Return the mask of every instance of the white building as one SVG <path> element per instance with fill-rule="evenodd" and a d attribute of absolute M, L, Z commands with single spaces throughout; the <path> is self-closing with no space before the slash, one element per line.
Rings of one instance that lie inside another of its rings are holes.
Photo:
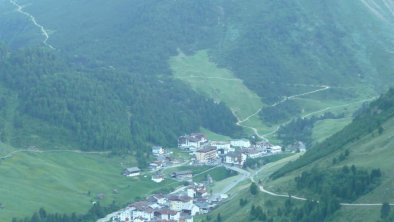
<path fill-rule="evenodd" d="M 120 210 L 114 218 L 115 221 L 123 222 L 127 221 L 131 221 L 132 217 L 131 213 L 134 209 L 135 208 L 128 207 L 127 208 Z"/>
<path fill-rule="evenodd" d="M 172 196 L 168 198 L 169 202 L 169 206 L 171 210 L 177 211 L 181 211 L 184 209 L 189 209 L 191 204 L 192 206 L 193 204 L 193 199 L 188 196 Z"/>
<path fill-rule="evenodd" d="M 280 146 L 273 146 L 267 150 L 269 151 L 269 152 L 273 154 L 277 154 L 282 152 L 282 147 Z"/>
<path fill-rule="evenodd" d="M 231 149 L 231 145 L 230 142 L 220 141 L 213 141 L 209 144 L 212 146 L 216 147 L 218 149 Z"/>
<path fill-rule="evenodd" d="M 236 147 L 245 148 L 249 148 L 251 146 L 251 142 L 249 140 L 245 139 L 239 139 L 237 140 L 231 140 L 230 142 L 231 146 Z"/>
<path fill-rule="evenodd" d="M 225 157 L 224 161 L 225 161 L 226 164 L 233 164 L 243 166 L 247 158 L 247 157 L 244 153 L 238 152 L 229 152 Z"/>
<path fill-rule="evenodd" d="M 164 176 L 162 175 L 153 175 L 151 179 L 153 179 L 151 180 L 157 183 L 162 183 L 160 182 L 164 181 Z"/>
<path fill-rule="evenodd" d="M 141 171 L 138 167 L 133 167 L 129 168 L 126 168 L 123 173 L 124 176 L 130 177 L 139 176 Z"/>
<path fill-rule="evenodd" d="M 175 211 L 168 209 L 162 209 L 158 211 L 157 210 L 156 214 L 161 220 L 168 221 L 172 220 L 177 221 L 181 220 L 180 219 L 180 212 Z"/>
<path fill-rule="evenodd" d="M 134 221 L 138 219 L 144 218 L 144 221 L 149 221 L 153 219 L 154 217 L 154 210 L 152 208 L 148 207 L 135 207 L 137 208 L 132 211 L 132 217 Z"/>
<path fill-rule="evenodd" d="M 184 149 L 188 149 L 194 151 L 201 147 L 209 141 L 207 139 L 203 134 L 199 133 L 192 133 L 192 134 L 179 137 L 178 140 L 178 147 Z"/>
<path fill-rule="evenodd" d="M 157 156 L 159 155 L 163 155 L 165 152 L 164 148 L 160 146 L 153 146 L 152 149 L 152 154 Z"/>

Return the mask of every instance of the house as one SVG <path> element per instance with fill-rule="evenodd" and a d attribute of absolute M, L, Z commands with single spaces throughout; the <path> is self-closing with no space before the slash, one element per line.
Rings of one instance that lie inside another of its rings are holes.
<path fill-rule="evenodd" d="M 232 164 L 236 165 L 243 166 L 246 160 L 247 156 L 243 153 L 236 151 L 234 152 L 229 152 L 225 157 L 225 163 L 228 164 Z"/>
<path fill-rule="evenodd" d="M 184 180 L 188 181 L 192 180 L 193 177 L 192 172 L 193 171 L 180 171 L 172 173 L 171 177 L 172 177 L 179 180 Z"/>
<path fill-rule="evenodd" d="M 171 220 L 175 221 L 179 221 L 180 217 L 180 212 L 178 211 L 176 211 L 165 208 L 166 209 L 161 209 L 155 212 L 155 217 L 159 219 L 160 220 L 167 221 L 171 221 Z"/>
<path fill-rule="evenodd" d="M 257 142 L 255 146 L 256 148 L 267 149 L 273 146 L 272 144 L 266 141 L 261 141 Z"/>
<path fill-rule="evenodd" d="M 201 133 L 193 133 L 189 136 L 197 139 L 198 139 L 200 143 L 200 145 L 202 145 L 207 142 L 208 142 L 208 139 Z"/>
<path fill-rule="evenodd" d="M 163 147 L 159 146 L 153 146 L 152 149 L 152 154 L 157 156 L 162 155 L 166 152 L 165 151 Z"/>
<path fill-rule="evenodd" d="M 189 214 L 185 213 L 181 213 L 181 216 L 179 222 L 193 222 L 193 216 L 192 216 Z"/>
<path fill-rule="evenodd" d="M 237 140 L 231 140 L 230 142 L 231 146 L 236 147 L 243 148 L 247 148 L 251 147 L 251 142 L 249 140 L 245 139 L 239 139 Z"/>
<path fill-rule="evenodd" d="M 306 152 L 306 146 L 302 141 L 298 141 L 289 146 L 289 150 L 293 151 Z"/>
<path fill-rule="evenodd" d="M 192 198 L 194 198 L 196 194 L 195 188 L 192 186 L 188 186 L 186 191 L 187 195 L 188 196 Z"/>
<path fill-rule="evenodd" d="M 149 164 L 149 168 L 152 170 L 158 170 L 162 168 L 165 164 L 165 163 L 164 161 L 156 160 Z"/>
<path fill-rule="evenodd" d="M 200 211 L 200 213 L 204 214 L 207 213 L 212 210 L 212 209 L 206 199 L 200 199 L 196 200 L 194 204 L 198 207 L 199 207 Z"/>
<path fill-rule="evenodd" d="M 132 216 L 131 214 L 132 210 L 133 210 L 135 209 L 131 207 L 127 207 L 127 208 L 121 210 L 115 215 L 113 219 L 114 221 L 123 222 L 130 221 L 132 220 Z"/>
<path fill-rule="evenodd" d="M 217 159 L 217 148 L 212 146 L 208 146 L 204 148 L 196 151 L 195 156 L 196 156 L 196 160 L 201 163 L 206 163 L 211 162 Z"/>
<path fill-rule="evenodd" d="M 277 154 L 282 152 L 282 147 L 280 146 L 273 146 L 267 149 L 268 151 L 269 152 L 273 154 Z"/>
<path fill-rule="evenodd" d="M 243 153 L 249 158 L 254 159 L 262 157 L 267 154 L 267 150 L 265 149 L 258 148 L 254 147 L 255 148 L 250 148 L 242 149 L 242 153 Z"/>
<path fill-rule="evenodd" d="M 192 133 L 192 134 L 179 137 L 178 140 L 178 147 L 184 149 L 195 150 L 201 147 L 208 142 L 208 141 L 204 135 L 200 133 Z"/>
<path fill-rule="evenodd" d="M 177 211 L 181 211 L 184 209 L 189 209 L 191 204 L 192 206 L 193 204 L 193 199 L 187 196 L 170 196 L 168 199 L 169 203 L 169 206 L 171 210 Z"/>
<path fill-rule="evenodd" d="M 142 221 L 149 221 L 153 219 L 154 217 L 154 209 L 153 209 L 149 207 L 147 202 L 143 201 L 141 201 L 139 202 L 134 203 L 130 206 L 134 207 L 134 210 L 132 210 L 132 215 L 133 221 L 137 221 L 142 219 Z"/>
<path fill-rule="evenodd" d="M 164 195 L 160 194 L 155 194 L 151 196 L 148 199 L 148 201 L 162 205 L 166 205 L 167 203 L 167 199 Z"/>
<path fill-rule="evenodd" d="M 217 148 L 218 149 L 227 149 L 227 150 L 231 148 L 231 146 L 230 142 L 220 141 L 213 141 L 209 144 L 212 146 Z"/>
<path fill-rule="evenodd" d="M 204 186 L 202 187 L 196 187 L 195 192 L 195 196 L 200 198 L 205 197 L 207 197 L 209 195 L 206 187 Z"/>
<path fill-rule="evenodd" d="M 165 176 L 161 175 L 155 174 L 157 175 L 153 175 L 151 179 L 153 179 L 151 180 L 157 183 L 162 183 L 160 182 L 164 181 L 164 177 Z"/>
<path fill-rule="evenodd" d="M 129 177 L 139 176 L 141 171 L 138 167 L 130 167 L 132 168 L 127 168 L 123 171 L 123 175 Z"/>

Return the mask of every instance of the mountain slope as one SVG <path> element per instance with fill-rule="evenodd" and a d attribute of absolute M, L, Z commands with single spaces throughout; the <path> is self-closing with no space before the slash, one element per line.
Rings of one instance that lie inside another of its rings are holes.
<path fill-rule="evenodd" d="M 297 159 L 292 161 L 287 160 L 288 164 L 283 167 L 283 163 L 265 165 L 253 180 L 261 180 L 267 193 L 261 193 L 256 196 L 250 194 L 249 190 L 245 190 L 223 205 L 209 214 L 210 219 L 201 216 L 199 221 L 214 221 L 218 214 L 221 214 L 223 221 L 235 221 L 246 220 L 255 221 L 251 215 L 251 206 L 263 206 L 263 212 L 267 215 L 267 220 L 271 218 L 275 221 L 290 221 L 298 215 L 300 219 L 296 221 L 305 221 L 301 211 L 307 208 L 306 202 L 300 199 L 304 198 L 321 201 L 318 205 L 323 209 L 326 205 L 324 191 L 320 193 L 312 192 L 308 187 L 318 186 L 319 182 L 310 180 L 311 184 L 297 187 L 301 177 L 314 174 L 318 175 L 318 181 L 325 181 L 333 173 L 356 167 L 360 172 L 364 170 L 369 171 L 377 168 L 381 173 L 381 177 L 377 183 L 366 189 L 362 195 L 358 195 L 355 199 L 345 200 L 339 200 L 343 203 L 352 203 L 343 205 L 333 213 L 327 215 L 323 221 L 376 221 L 380 219 L 380 210 L 382 202 L 394 203 L 394 193 L 392 189 L 394 185 L 394 178 L 392 174 L 393 163 L 392 158 L 394 154 L 393 146 L 394 118 L 394 89 L 389 92 L 363 109 L 361 113 L 344 129 L 324 142 L 310 150 Z M 348 179 L 357 181 L 357 177 L 352 178 L 342 177 L 333 181 L 344 186 L 343 181 Z M 354 182 L 352 191 L 356 190 L 356 186 L 360 185 L 359 182 Z M 299 199 L 288 200 L 289 194 Z M 247 204 L 240 206 L 241 198 Z M 323 187 L 330 187 L 329 183 L 324 183 Z M 289 204 L 292 206 L 290 210 L 285 206 Z M 329 193 L 330 197 L 334 197 L 334 193 Z M 317 214 L 308 214 L 311 218 Z M 274 176 L 274 180 L 268 178 Z M 297 207 L 300 211 L 294 210 Z M 283 175 L 284 171 L 288 173 Z"/>
<path fill-rule="evenodd" d="M 3 102 L 3 107 L 6 111 L 14 103 L 18 104 L 14 107 L 14 116 L 1 124 L 8 125 L 13 125 L 14 132 L 8 131 L 8 138 L 4 139 L 19 147 L 36 145 L 49 148 L 50 145 L 75 146 L 83 150 L 100 149 L 108 149 L 119 152 L 132 148 L 136 151 L 142 151 L 146 143 L 162 144 L 171 146 L 175 144 L 177 136 L 187 132 L 198 131 L 201 126 L 216 132 L 229 135 L 240 132 L 234 123 L 235 119 L 230 111 L 222 104 L 217 104 L 194 93 L 184 86 L 170 79 L 154 79 L 141 76 L 133 76 L 120 71 L 105 69 L 76 68 L 52 53 L 44 50 L 32 50 L 12 51 L 2 48 L 3 55 L 0 61 L 0 81 L 2 88 L 6 89 L 15 96 L 16 100 L 11 103 Z M 45 142 L 41 142 L 30 138 L 30 132 L 41 138 Z M 29 132 L 38 125 L 45 126 L 40 130 Z"/>
<path fill-rule="evenodd" d="M 133 115 L 142 122 L 132 122 L 132 134 L 142 131 L 141 141 L 170 143 L 165 138 L 173 139 L 182 131 L 196 130 L 201 126 L 220 133 L 230 135 L 236 132 L 235 119 L 222 105 L 220 109 L 226 114 L 222 116 L 210 116 L 209 122 L 206 113 L 197 118 L 200 124 L 193 122 L 190 111 L 180 122 L 189 122 L 168 134 L 151 126 L 145 129 L 145 125 L 164 125 L 177 120 L 177 116 L 185 109 L 197 110 L 191 101 L 187 106 L 180 105 L 178 95 L 184 92 L 183 102 L 194 93 L 186 86 L 173 79 L 169 59 L 181 51 L 188 55 L 205 48 L 214 62 L 230 70 L 262 99 L 251 107 L 261 104 L 281 104 L 264 107 L 258 114 L 265 124 L 280 124 L 295 116 L 305 115 L 304 111 L 313 112 L 325 109 L 324 105 L 339 102 L 348 103 L 357 99 L 366 99 L 366 95 L 381 91 L 392 82 L 393 56 L 390 50 L 393 46 L 392 5 L 386 1 L 323 1 L 318 3 L 310 0 L 289 3 L 285 1 L 215 1 L 196 2 L 190 1 L 124 1 L 111 2 L 100 0 L 92 1 L 65 1 L 55 2 L 46 0 L 32 1 L 2 1 L 0 6 L 2 21 L 0 28 L 3 34 L 4 42 L 14 48 L 22 48 L 28 46 L 43 46 L 74 66 L 69 72 L 81 72 L 83 77 L 63 78 L 60 74 L 49 81 L 56 82 L 59 77 L 64 82 L 82 81 L 105 85 L 97 89 L 107 96 L 117 90 L 114 108 L 125 102 L 125 107 L 112 109 L 116 116 L 122 116 L 119 120 L 105 126 L 97 126 L 102 131 L 106 128 L 113 132 L 122 132 L 120 137 L 127 138 L 125 119 Z M 295 94 L 301 94 L 325 85 L 331 86 L 326 92 L 307 96 L 308 100 L 282 99 Z M 88 145 L 106 147 L 103 135 L 85 135 L 91 138 L 98 137 L 98 143 Z M 142 98 L 132 98 L 139 93 L 141 84 L 148 89 Z M 142 115 L 141 106 L 160 105 L 161 109 L 147 109 Z M 199 107 L 214 106 L 211 100 L 206 103 L 200 97 Z M 133 89 L 124 91 L 124 86 L 118 84 L 130 81 Z M 105 111 L 107 102 L 96 101 L 100 109 Z M 178 104 L 178 114 L 168 114 L 176 109 L 171 104 Z M 138 111 L 126 109 L 136 103 Z M 160 113 L 165 113 L 173 117 L 161 118 Z M 169 95 L 163 100 L 157 99 L 164 93 Z M 211 120 L 220 120 L 219 127 Z M 84 72 L 107 73 L 93 75 Z M 311 109 L 318 102 L 322 104 Z M 50 91 L 39 92 L 46 95 Z M 30 34 L 32 39 L 25 40 Z M 42 114 L 34 112 L 37 117 Z"/>

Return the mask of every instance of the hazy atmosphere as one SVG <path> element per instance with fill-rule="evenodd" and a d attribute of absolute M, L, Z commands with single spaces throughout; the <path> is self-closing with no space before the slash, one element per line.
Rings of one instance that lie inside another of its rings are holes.
<path fill-rule="evenodd" d="M 394 221 L 394 17 L 394 0 L 145 0 L 0 0 L 0 222 L 227 222 L 250 221 L 285 222 L 387 222 Z"/>

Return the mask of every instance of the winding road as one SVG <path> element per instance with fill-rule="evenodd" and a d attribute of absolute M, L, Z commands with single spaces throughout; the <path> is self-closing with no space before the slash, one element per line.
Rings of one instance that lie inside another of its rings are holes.
<path fill-rule="evenodd" d="M 251 129 L 257 137 L 266 141 L 269 141 L 266 137 L 275 133 L 279 130 L 280 126 L 279 125 L 276 129 L 269 133 L 263 135 L 259 134 L 258 130 L 254 127 L 248 126 L 241 124 L 247 121 L 251 118 L 257 115 L 262 111 L 263 107 L 261 107 L 254 113 L 244 119 L 241 120 L 238 116 L 234 110 L 232 110 L 233 115 L 236 117 L 237 121 L 237 125 L 244 128 Z M 269 106 L 271 107 L 275 107 L 289 100 L 308 95 L 316 93 L 323 91 L 329 90 L 331 87 L 326 85 L 319 85 L 320 89 L 314 90 L 299 94 L 297 94 L 285 97 L 279 101 L 276 102 Z M 317 86 L 312 86 L 315 87 Z"/>

